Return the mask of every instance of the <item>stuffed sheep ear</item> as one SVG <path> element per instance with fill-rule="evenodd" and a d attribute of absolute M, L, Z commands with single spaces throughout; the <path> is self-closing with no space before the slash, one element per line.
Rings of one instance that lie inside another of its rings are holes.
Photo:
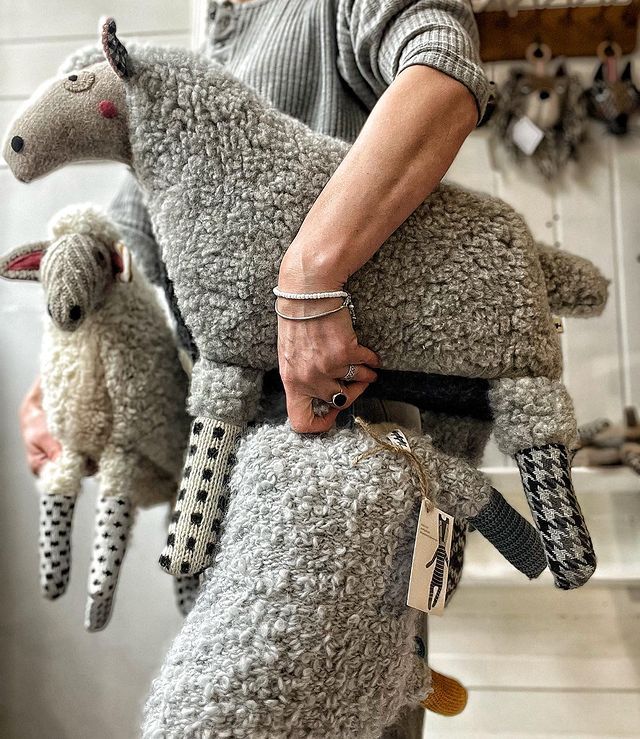
<path fill-rule="evenodd" d="M 127 79 L 131 77 L 132 71 L 131 63 L 129 55 L 125 47 L 115 34 L 117 29 L 115 20 L 109 16 L 101 25 L 101 38 L 104 55 L 117 76 L 123 79 Z"/>
<path fill-rule="evenodd" d="M 38 281 L 41 261 L 44 253 L 50 242 L 46 241 L 32 243 L 18 248 L 7 255 L 0 259 L 0 276 L 12 280 L 23 280 Z"/>
<path fill-rule="evenodd" d="M 132 266 L 131 253 L 122 242 L 118 242 L 114 246 L 113 254 L 112 258 L 114 267 L 114 273 L 117 281 L 127 283 L 132 280 Z"/>

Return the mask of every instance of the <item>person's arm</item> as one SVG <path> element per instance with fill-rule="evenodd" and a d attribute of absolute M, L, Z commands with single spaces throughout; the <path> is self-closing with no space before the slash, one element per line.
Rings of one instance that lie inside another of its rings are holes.
<path fill-rule="evenodd" d="M 385 84 L 385 75 L 392 79 L 372 111 L 358 139 L 317 200 L 281 263 L 278 287 L 286 292 L 313 292 L 341 289 L 348 277 L 366 263 L 388 237 L 431 192 L 448 169 L 465 138 L 472 131 L 482 113 L 489 88 L 475 61 L 438 52 L 432 57 L 430 32 L 424 31 L 422 40 L 415 33 L 415 22 L 423 22 L 427 28 L 433 19 L 426 10 L 402 32 L 396 32 L 404 17 L 395 15 L 385 32 L 376 31 L 377 47 L 369 35 L 365 50 L 355 44 L 363 59 L 379 59 L 376 69 L 368 68 L 368 75 L 381 75 L 379 85 Z M 287 395 L 287 409 L 292 428 L 303 433 L 329 430 L 338 411 L 334 410 L 322 418 L 313 415 L 312 400 L 315 396 L 328 402 L 339 389 L 338 379 L 345 375 L 350 364 L 358 365 L 356 382 L 345 387 L 351 404 L 375 378 L 376 356 L 359 344 L 345 310 L 324 318 L 302 322 L 279 319 L 278 340 L 280 370 Z M 301 301 L 278 299 L 283 313 L 312 315 L 339 305 L 339 300 Z M 370 15 L 376 3 L 365 0 L 354 4 Z M 464 70 L 467 64 L 471 72 L 460 81 L 451 75 L 454 68 Z M 437 59 L 445 59 L 446 73 L 433 67 Z M 410 12 L 420 3 L 404 3 Z M 394 39 L 398 51 L 385 47 Z M 460 0 L 448 2 L 466 7 Z"/>

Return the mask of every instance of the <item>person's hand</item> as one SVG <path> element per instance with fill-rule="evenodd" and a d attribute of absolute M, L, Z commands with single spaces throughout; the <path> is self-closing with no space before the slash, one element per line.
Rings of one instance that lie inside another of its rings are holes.
<path fill-rule="evenodd" d="M 376 372 L 371 368 L 379 366 L 379 360 L 374 352 L 359 344 L 347 308 L 331 315 L 307 321 L 294 321 L 278 318 L 278 351 L 280 372 L 286 393 L 287 411 L 292 429 L 300 433 L 323 432 L 331 428 L 339 411 L 350 406 L 376 378 Z M 304 300 L 291 300 L 278 298 L 278 308 L 281 313 L 294 316 L 315 315 L 341 306 L 342 299 Z M 314 415 L 313 400 L 318 398 L 330 404 L 334 393 L 344 392 L 349 400 L 341 409 L 331 408 L 327 416 Z M 346 384 L 343 380 L 351 364 L 357 368 L 354 380 Z"/>
<path fill-rule="evenodd" d="M 21 432 L 26 451 L 28 465 L 34 475 L 39 475 L 42 468 L 46 462 L 53 460 L 61 453 L 61 445 L 48 431 L 45 413 L 42 407 L 42 397 L 39 377 L 25 397 L 19 409 L 19 418 Z"/>

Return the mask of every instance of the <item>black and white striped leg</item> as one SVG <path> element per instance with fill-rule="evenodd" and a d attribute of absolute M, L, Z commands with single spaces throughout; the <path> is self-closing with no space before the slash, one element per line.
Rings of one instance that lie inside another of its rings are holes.
<path fill-rule="evenodd" d="M 40 581 L 42 594 L 49 599 L 56 599 L 65 592 L 69 581 L 71 562 L 71 529 L 76 497 L 52 493 L 42 493 L 40 499 L 39 536 Z"/>
<path fill-rule="evenodd" d="M 487 504 L 476 516 L 471 518 L 470 522 L 514 567 L 531 579 L 538 577 L 547 566 L 544 550 L 538 533 L 535 528 L 512 507 L 498 491 L 494 489 Z"/>
<path fill-rule="evenodd" d="M 525 493 L 536 525 L 541 537 L 548 565 L 557 587 L 563 589 L 572 589 L 584 585 L 595 571 L 596 557 L 588 530 L 572 485 L 569 452 L 563 444 L 547 444 L 518 452 L 515 456 L 520 472 Z"/>
<path fill-rule="evenodd" d="M 88 594 L 85 613 L 85 627 L 87 631 L 94 632 L 104 629 L 110 620 L 115 593 L 122 564 L 134 519 L 134 512 L 131 500 L 127 497 L 101 495 L 98 499 L 96 513 L 96 523 L 88 586 Z"/>
<path fill-rule="evenodd" d="M 212 564 L 221 523 L 229 501 L 228 483 L 230 472 L 235 462 L 235 451 L 240 437 L 243 431 L 242 427 L 203 417 L 199 417 L 194 420 L 181 484 L 168 532 L 167 544 L 159 560 L 162 568 L 174 576 L 199 574 Z"/>
<path fill-rule="evenodd" d="M 458 586 L 462 575 L 464 562 L 464 552 L 466 544 L 467 527 L 465 522 L 458 519 L 454 519 L 452 538 L 451 551 L 449 557 L 449 567 L 447 583 L 447 590 L 445 598 L 445 607 L 449 602 L 450 598 L 452 597 Z"/>

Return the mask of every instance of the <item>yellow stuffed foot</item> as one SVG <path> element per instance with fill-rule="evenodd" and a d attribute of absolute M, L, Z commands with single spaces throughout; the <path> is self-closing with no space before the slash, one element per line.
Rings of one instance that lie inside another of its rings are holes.
<path fill-rule="evenodd" d="M 468 693 L 466 689 L 460 682 L 453 678 L 441 674 L 431 669 L 432 691 L 426 699 L 420 703 L 425 709 L 443 716 L 454 716 L 460 714 L 466 706 L 468 698 Z"/>

